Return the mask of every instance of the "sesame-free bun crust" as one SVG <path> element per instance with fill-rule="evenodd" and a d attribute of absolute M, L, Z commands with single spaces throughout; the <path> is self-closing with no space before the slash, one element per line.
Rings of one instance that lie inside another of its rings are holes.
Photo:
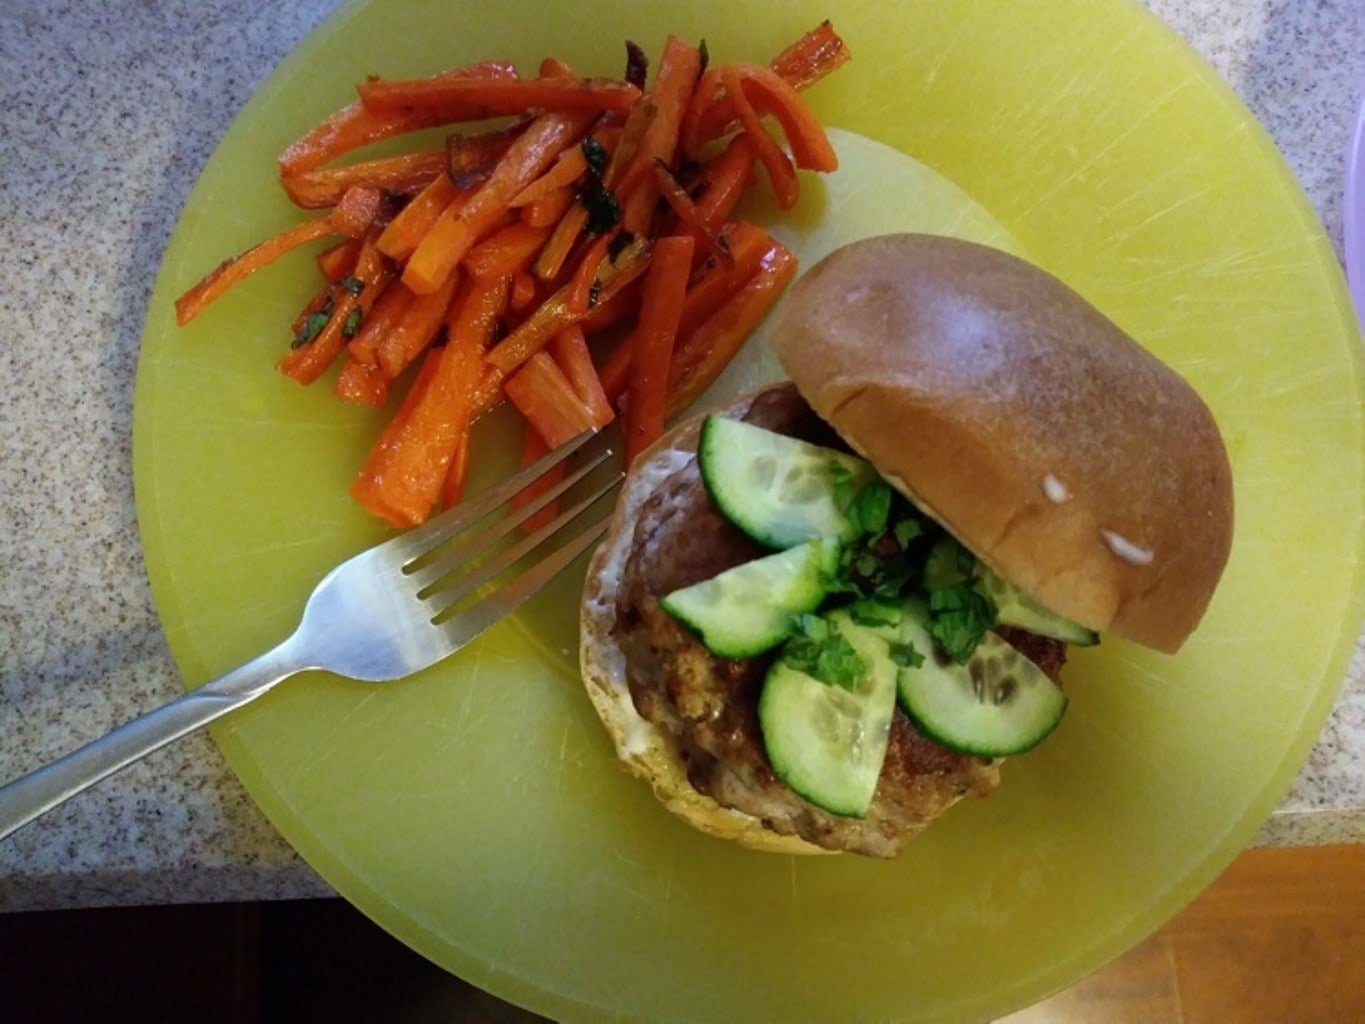
<path fill-rule="evenodd" d="M 1187 383 L 1056 278 L 1011 254 L 947 237 L 905 234 L 868 239 L 837 250 L 808 271 L 791 289 L 771 336 L 778 358 L 807 401 L 847 442 L 998 573 L 1055 611 L 1093 629 L 1111 631 L 1160 650 L 1174 652 L 1199 623 L 1228 557 L 1232 526 L 1231 474 L 1225 449 L 1210 411 Z"/>
<path fill-rule="evenodd" d="M 695 453 L 700 429 L 700 417 L 673 429 L 635 460 L 627 476 L 606 534 L 589 563 L 581 609 L 580 667 L 585 688 L 625 768 L 649 783 L 659 801 L 694 827 L 719 838 L 735 841 L 749 848 L 768 852 L 810 854 L 831 852 L 799 838 L 769 830 L 757 817 L 725 807 L 693 787 L 678 747 L 667 732 L 643 718 L 636 709 L 627 683 L 625 658 L 612 633 L 616 620 L 617 591 L 631 546 L 638 512 L 658 484 Z M 738 399 L 729 411 L 743 410 L 750 398 Z"/>

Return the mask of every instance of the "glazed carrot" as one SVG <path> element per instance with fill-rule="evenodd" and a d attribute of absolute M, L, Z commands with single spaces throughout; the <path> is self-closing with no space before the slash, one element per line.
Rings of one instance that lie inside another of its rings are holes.
<path fill-rule="evenodd" d="M 769 67 L 797 89 L 802 89 L 818 81 L 850 59 L 851 55 L 843 40 L 838 36 L 829 20 L 825 20 L 818 26 L 801 37 L 770 62 Z"/>
<path fill-rule="evenodd" d="M 207 306 L 230 288 L 293 249 L 335 232 L 330 217 L 322 217 L 295 225 L 237 255 L 226 260 L 176 300 L 175 305 L 178 324 L 182 326 L 188 323 Z"/>
<path fill-rule="evenodd" d="M 427 353 L 413 383 L 394 416 L 385 427 L 371 449 L 364 464 L 351 484 L 351 495 L 368 511 L 395 527 L 410 527 L 422 521 L 412 517 L 410 506 L 403 503 L 403 480 L 389 473 L 389 464 L 395 449 L 401 449 L 408 423 L 434 379 L 441 360 L 442 350 L 433 349 Z"/>
<path fill-rule="evenodd" d="M 472 276 L 481 278 L 510 276 L 526 268 L 549 236 L 551 230 L 546 227 L 535 227 L 517 221 L 493 234 L 470 250 L 464 261 L 464 266 Z"/>
<path fill-rule="evenodd" d="M 600 292 L 600 269 L 603 263 L 608 260 L 608 251 L 619 233 L 613 230 L 597 237 L 586 248 L 569 283 L 565 301 L 569 312 L 576 314 L 585 314 L 591 306 L 595 304 L 593 293 L 595 285 Z"/>
<path fill-rule="evenodd" d="M 511 198 L 539 175 L 560 152 L 573 143 L 588 129 L 594 117 L 592 112 L 546 113 L 536 118 L 508 149 L 490 177 L 455 215 L 444 211 L 411 256 L 403 274 L 403 281 L 414 293 L 429 293 L 439 286 L 475 243 L 494 226 L 507 210 Z"/>
<path fill-rule="evenodd" d="M 506 301 L 508 282 L 504 279 L 496 281 L 467 281 L 446 318 L 450 339 L 445 347 L 431 352 L 423 366 L 433 362 L 435 367 L 418 397 L 395 418 L 400 421 L 394 430 L 387 430 L 371 451 L 357 479 L 368 499 L 408 526 L 423 522 L 439 497 L 461 435 L 468 430 L 473 389 L 481 370 L 479 358 Z"/>
<path fill-rule="evenodd" d="M 316 335 L 306 340 L 296 340 L 294 347 L 280 359 L 277 368 L 284 374 L 301 384 L 309 384 L 315 381 L 346 348 L 349 338 L 357 332 L 364 317 L 392 276 L 392 272 L 377 251 L 372 240 L 366 240 L 359 255 L 353 276 L 357 286 L 353 289 L 340 288 L 332 311 L 325 324 Z"/>
<path fill-rule="evenodd" d="M 388 380 L 378 367 L 363 362 L 348 353 L 341 370 L 334 383 L 333 392 L 344 401 L 377 407 L 385 403 L 388 393 Z"/>
<path fill-rule="evenodd" d="M 359 186 L 348 188 L 343 194 L 328 218 L 335 231 L 353 238 L 364 236 L 369 230 L 379 212 L 382 196 L 377 189 Z"/>
<path fill-rule="evenodd" d="M 547 229 L 547 238 L 550 230 L 559 223 L 577 198 L 573 187 L 565 186 L 546 194 L 520 207 L 521 218 L 525 223 L 534 227 L 543 227 Z"/>
<path fill-rule="evenodd" d="M 401 260 L 408 256 L 440 213 L 457 196 L 457 191 L 449 176 L 443 169 L 420 193 L 413 197 L 389 222 L 378 237 L 377 245 L 381 252 L 392 259 Z"/>
<path fill-rule="evenodd" d="M 447 170 L 457 188 L 463 190 L 471 189 L 487 180 L 499 161 L 524 130 L 529 122 L 521 120 L 499 129 L 473 133 L 452 133 L 447 138 Z"/>
<path fill-rule="evenodd" d="M 547 350 L 568 381 L 575 393 L 587 408 L 596 427 L 603 427 L 614 418 L 615 413 L 604 392 L 591 358 L 585 335 L 580 325 L 575 324 L 562 331 L 550 343 Z"/>
<path fill-rule="evenodd" d="M 680 321 L 692 260 L 694 241 L 690 236 L 669 236 L 656 241 L 650 268 L 643 281 L 640 318 L 631 340 L 631 369 L 624 438 L 626 466 L 662 434 L 668 400 L 670 362 Z"/>
<path fill-rule="evenodd" d="M 728 220 L 747 186 L 752 182 L 755 151 L 747 136 L 741 133 L 734 136 L 723 151 L 706 165 L 704 189 L 696 203 L 698 213 L 710 229 L 717 230 Z"/>
<path fill-rule="evenodd" d="M 731 100 L 744 133 L 754 146 L 758 161 L 763 164 L 779 206 L 784 210 L 793 207 L 799 195 L 799 185 L 792 162 L 762 124 L 758 113 L 743 91 L 743 82 L 735 68 L 724 68 L 721 73 L 727 96 Z"/>
<path fill-rule="evenodd" d="M 348 188 L 359 186 L 381 189 L 390 194 L 409 195 L 420 191 L 446 169 L 446 154 L 444 148 L 373 160 L 341 167 L 285 174 L 281 176 L 281 185 L 294 203 L 304 208 L 323 208 L 335 205 Z"/>
<path fill-rule="evenodd" d="M 461 502 L 467 477 L 470 443 L 470 432 L 466 428 L 460 435 L 455 445 L 441 490 L 440 507 L 444 512 Z"/>
<path fill-rule="evenodd" d="M 548 299 L 523 323 L 488 352 L 486 359 L 491 368 L 504 375 L 512 373 L 534 353 L 540 350 L 560 331 L 583 318 L 585 312 L 574 312 L 567 305 L 568 286 L 564 286 Z M 605 302 L 645 272 L 650 261 L 651 244 L 647 239 L 635 238 L 599 271 L 601 284 L 598 302 Z"/>
<path fill-rule="evenodd" d="M 397 135 L 451 123 L 448 119 L 428 111 L 397 111 L 377 113 L 368 109 L 362 104 L 357 103 L 335 112 L 287 148 L 279 157 L 281 173 L 295 174 L 313 169 L 356 148 Z M 490 62 L 450 70 L 437 77 L 516 77 L 515 69 L 510 65 L 497 62 Z"/>
<path fill-rule="evenodd" d="M 335 282 L 348 275 L 354 267 L 362 244 L 361 239 L 346 239 L 318 253 L 317 260 L 319 269 L 328 282 Z"/>
<path fill-rule="evenodd" d="M 680 230 L 694 240 L 699 242 L 721 262 L 730 265 L 733 261 L 731 255 L 720 240 L 717 233 L 707 222 L 697 205 L 677 181 L 666 165 L 656 161 L 653 166 L 653 176 L 658 192 L 677 216 Z"/>
<path fill-rule="evenodd" d="M 567 462 L 561 462 L 511 499 L 511 508 L 518 510 L 532 504 L 546 492 L 558 485 L 567 474 Z M 548 453 L 550 449 L 531 423 L 527 422 L 524 428 L 522 454 L 518 465 L 524 468 Z M 558 515 L 557 501 L 551 501 L 520 525 L 523 533 L 531 534 L 549 525 Z"/>
<path fill-rule="evenodd" d="M 513 276 L 510 303 L 510 309 L 516 312 L 522 312 L 529 308 L 536 298 L 536 287 L 534 277 L 525 270 L 519 270 Z"/>
<path fill-rule="evenodd" d="M 777 300 L 798 269 L 794 253 L 775 242 L 764 258 L 760 272 L 676 346 L 670 369 L 669 397 L 667 414 L 671 415 L 684 408 L 712 383 Z"/>
<path fill-rule="evenodd" d="M 420 110 L 452 120 L 472 121 L 525 113 L 532 110 L 555 112 L 595 112 L 608 111 L 626 114 L 639 96 L 639 90 L 627 83 L 606 79 L 564 77 L 556 75 L 530 79 L 484 78 L 452 78 L 417 80 L 367 79 L 356 87 L 364 107 L 374 111 Z"/>
<path fill-rule="evenodd" d="M 349 342 L 348 351 L 351 356 L 371 366 L 378 366 L 378 349 L 382 340 L 405 315 L 408 307 L 415 299 L 412 293 L 398 281 L 393 281 L 378 298 L 370 311 L 364 318 L 359 331 Z"/>
<path fill-rule="evenodd" d="M 431 292 L 417 295 L 391 330 L 380 342 L 377 353 L 378 363 L 389 379 L 395 379 L 425 349 L 435 336 L 447 311 L 459 280 L 459 273 L 452 270 L 447 279 Z"/>
<path fill-rule="evenodd" d="M 837 170 L 838 159 L 821 124 L 793 86 L 769 68 L 754 64 L 740 63 L 724 68 L 722 76 L 746 132 L 750 134 L 742 100 L 749 102 L 758 113 L 771 115 L 779 122 L 786 137 L 795 165 L 800 168 L 825 173 Z"/>
<path fill-rule="evenodd" d="M 645 131 L 635 158 L 646 173 L 656 159 L 672 167 L 677 148 L 681 124 L 701 71 L 701 56 L 697 48 L 670 35 L 666 41 L 653 86 L 648 93 L 648 99 L 656 107 L 656 114 Z M 622 208 L 622 224 L 627 231 L 642 233 L 649 230 L 657 194 L 653 182 L 647 179 L 642 186 L 630 192 Z"/>
<path fill-rule="evenodd" d="M 577 395 L 566 377 L 547 352 L 536 353 L 505 381 L 504 390 L 507 396 L 532 425 L 550 448 L 558 447 L 593 426 L 593 416 L 585 403 Z"/>

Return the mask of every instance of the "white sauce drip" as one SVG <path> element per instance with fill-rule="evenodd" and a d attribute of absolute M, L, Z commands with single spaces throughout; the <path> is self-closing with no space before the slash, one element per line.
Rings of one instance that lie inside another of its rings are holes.
<path fill-rule="evenodd" d="M 1070 500 L 1072 495 L 1068 488 L 1053 474 L 1049 473 L 1043 478 L 1042 488 L 1049 500 L 1056 504 L 1061 504 Z"/>
<path fill-rule="evenodd" d="M 1124 561 L 1137 566 L 1144 566 L 1150 564 L 1154 557 L 1154 552 L 1150 549 L 1138 545 L 1114 531 L 1105 529 L 1100 532 L 1106 544 L 1115 555 Z"/>

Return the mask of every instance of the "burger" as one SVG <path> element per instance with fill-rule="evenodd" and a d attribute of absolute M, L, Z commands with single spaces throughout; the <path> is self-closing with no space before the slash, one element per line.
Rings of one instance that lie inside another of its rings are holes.
<path fill-rule="evenodd" d="M 1202 620 L 1228 556 L 1232 529 L 1231 473 L 1214 417 L 1191 386 L 1055 277 L 1010 254 L 948 237 L 907 234 L 866 239 L 829 254 L 794 284 L 771 330 L 771 343 L 788 379 L 672 429 L 632 464 L 606 535 L 589 568 L 581 612 L 581 669 L 586 688 L 621 760 L 669 809 L 704 831 L 761 850 L 895 855 L 907 840 L 968 794 L 984 796 L 998 786 L 1003 759 L 1025 753 L 1058 727 L 1068 702 L 1060 677 L 1070 646 L 1093 644 L 1106 632 L 1173 654 Z"/>

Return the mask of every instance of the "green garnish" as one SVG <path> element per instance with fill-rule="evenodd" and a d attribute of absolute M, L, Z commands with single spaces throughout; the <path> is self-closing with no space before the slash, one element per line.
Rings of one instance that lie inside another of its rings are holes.
<path fill-rule="evenodd" d="M 358 308 L 354 308 L 348 314 L 344 322 L 342 330 L 343 336 L 349 339 L 355 336 L 360 329 L 363 316 L 362 311 Z"/>
<path fill-rule="evenodd" d="M 610 230 L 620 222 L 621 210 L 615 194 L 598 180 L 594 179 L 582 195 L 581 200 L 588 213 L 586 229 L 589 233 L 600 234 Z"/>
<path fill-rule="evenodd" d="M 858 625 L 867 627 L 894 626 L 900 621 L 903 613 L 897 604 L 872 600 L 862 600 L 849 605 L 847 610 L 852 620 Z"/>
<path fill-rule="evenodd" d="M 917 518 L 905 518 L 896 523 L 892 531 L 895 540 L 903 550 L 909 547 L 910 543 L 924 534 L 924 526 Z"/>
<path fill-rule="evenodd" d="M 314 340 L 325 327 L 330 319 L 333 308 L 330 301 L 319 311 L 309 315 L 302 329 L 296 335 L 290 347 L 295 349 Z"/>
<path fill-rule="evenodd" d="M 700 71 L 703 72 L 708 68 L 710 58 L 709 53 L 709 49 L 705 38 L 701 38 L 698 48 L 700 57 Z"/>
<path fill-rule="evenodd" d="M 975 558 L 969 551 L 945 532 L 934 543 L 925 561 L 921 582 L 926 590 L 933 591 L 959 585 L 968 582 L 974 574 L 976 562 Z"/>
<path fill-rule="evenodd" d="M 995 625 L 995 609 L 989 600 L 969 584 L 959 584 L 931 591 L 929 597 L 930 622 L 929 632 L 940 649 L 957 664 L 965 664 L 970 658 L 982 636 Z"/>
<path fill-rule="evenodd" d="M 825 619 L 813 614 L 804 614 L 793 617 L 795 634 L 783 648 L 781 659 L 790 667 L 824 683 L 852 690 L 866 674 L 867 666 L 861 657 L 844 636 Z"/>
<path fill-rule="evenodd" d="M 861 533 L 879 534 L 885 531 L 890 512 L 893 492 L 889 485 L 880 480 L 875 480 L 862 488 L 845 507 L 844 512 L 851 525 Z"/>
<path fill-rule="evenodd" d="M 363 290 L 365 286 L 365 281 L 353 276 L 349 276 L 342 279 L 338 282 L 338 286 L 353 296 L 358 296 Z"/>
<path fill-rule="evenodd" d="M 607 153 L 605 148 L 599 140 L 589 134 L 582 140 L 581 149 L 587 162 L 590 173 L 600 179 L 605 172 L 607 160 Z"/>
<path fill-rule="evenodd" d="M 913 644 L 909 642 L 889 642 L 889 652 L 891 660 L 900 667 L 917 668 L 924 663 L 924 655 L 920 654 Z"/>

